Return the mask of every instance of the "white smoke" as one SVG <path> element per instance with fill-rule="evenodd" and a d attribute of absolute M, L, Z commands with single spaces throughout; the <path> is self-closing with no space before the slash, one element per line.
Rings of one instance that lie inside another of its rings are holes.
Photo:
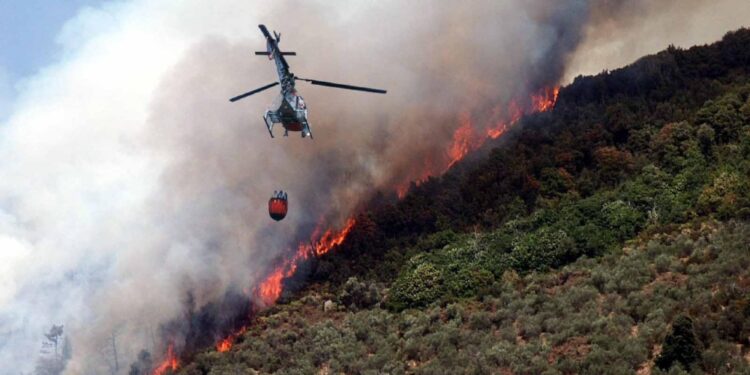
<path fill-rule="evenodd" d="M 68 374 L 108 373 L 112 364 L 107 342 L 113 334 L 117 337 L 120 374 L 140 349 L 161 350 L 161 325 L 183 316 L 188 295 L 196 308 L 221 299 L 228 289 L 252 290 L 281 251 L 309 231 L 323 215 L 335 224 L 371 193 L 406 178 L 411 167 L 442 151 L 456 126 L 459 111 L 493 106 L 534 87 L 534 80 L 560 79 L 564 65 L 585 34 L 587 44 L 597 45 L 595 33 L 584 34 L 588 1 L 569 0 L 553 6 L 544 1 L 481 2 L 467 7 L 426 1 L 272 3 L 241 1 L 130 0 L 84 9 L 66 25 L 59 38 L 64 58 L 21 84 L 11 113 L 0 130 L 0 375 L 32 371 L 44 329 L 63 323 L 74 350 Z M 275 94 L 264 93 L 230 105 L 227 98 L 277 80 L 268 60 L 251 55 L 265 46 L 257 28 L 259 22 L 283 32 L 281 47 L 299 53 L 288 61 L 299 76 L 389 89 L 386 97 L 299 85 L 308 103 L 315 140 L 269 138 L 260 117 Z M 271 223 L 264 209 L 270 192 L 279 188 L 290 191 L 290 216 L 280 223 Z M 669 31 L 660 40 L 669 42 Z"/>

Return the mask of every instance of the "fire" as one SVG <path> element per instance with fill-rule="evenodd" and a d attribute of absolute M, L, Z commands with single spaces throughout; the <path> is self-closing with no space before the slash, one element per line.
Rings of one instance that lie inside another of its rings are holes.
<path fill-rule="evenodd" d="M 297 269 L 299 264 L 313 256 L 319 257 L 327 253 L 337 246 L 341 245 L 354 227 L 356 220 L 353 218 L 349 218 L 342 229 L 337 231 L 330 229 L 326 230 L 315 243 L 306 244 L 304 243 L 299 244 L 297 251 L 292 257 L 285 260 L 282 264 L 275 268 L 257 288 L 255 292 L 265 306 L 273 305 L 279 298 L 283 290 L 283 280 L 294 275 Z M 232 348 L 234 341 L 246 331 L 246 326 L 238 331 L 231 334 L 217 343 L 215 348 L 220 352 L 227 352 Z M 321 225 L 313 232 L 313 238 L 318 237 Z"/>
<path fill-rule="evenodd" d="M 165 374 L 167 370 L 176 371 L 179 367 L 179 361 L 175 353 L 174 354 L 174 349 L 173 344 L 170 343 L 168 347 L 166 358 L 154 369 L 152 375 L 161 375 Z"/>
<path fill-rule="evenodd" d="M 523 107 L 517 100 L 510 100 L 505 111 L 499 106 L 495 108 L 492 118 L 495 123 L 486 127 L 486 130 L 482 133 L 475 128 L 468 113 L 463 113 L 459 119 L 460 125 L 453 134 L 451 143 L 446 152 L 444 162 L 444 168 L 437 167 L 433 165 L 427 166 L 419 172 L 415 173 L 418 177 L 411 176 L 408 183 L 396 187 L 396 192 L 399 198 L 403 198 L 407 192 L 412 181 L 418 185 L 426 181 L 430 176 L 443 174 L 472 151 L 478 149 L 489 139 L 496 139 L 503 135 L 510 127 L 518 122 L 524 115 L 534 113 L 547 111 L 553 109 L 557 101 L 560 90 L 559 86 L 545 88 L 536 93 L 531 95 L 527 108 Z"/>
<path fill-rule="evenodd" d="M 322 226 L 320 223 L 311 237 L 318 240 L 307 244 L 303 243 L 299 244 L 297 251 L 292 257 L 287 259 L 280 265 L 274 269 L 258 287 L 255 292 L 265 306 L 270 306 L 278 300 L 283 290 L 283 280 L 294 275 L 299 264 L 313 256 L 319 257 L 327 253 L 337 246 L 341 245 L 352 230 L 356 222 L 355 218 L 349 218 L 341 230 L 328 229 L 320 235 Z M 216 343 L 216 350 L 221 353 L 228 352 L 233 346 L 237 338 L 246 332 L 247 325 Z M 174 357 L 170 345 L 167 360 L 158 367 L 153 375 L 161 375 L 170 365 L 169 358 Z M 174 362 L 174 370 L 178 364 Z"/>
<path fill-rule="evenodd" d="M 476 144 L 474 130 L 472 127 L 471 120 L 468 114 L 464 113 L 461 119 L 461 126 L 453 133 L 453 140 L 451 145 L 447 152 L 450 159 L 447 170 L 460 160 L 473 149 L 475 144 Z"/>
<path fill-rule="evenodd" d="M 284 279 L 293 276 L 299 264 L 307 259 L 312 255 L 319 257 L 341 244 L 352 230 L 356 222 L 355 218 L 349 218 L 342 229 L 337 231 L 330 229 L 324 232 L 314 244 L 309 244 L 301 243 L 293 257 L 286 260 L 271 273 L 260 285 L 255 292 L 266 306 L 271 305 L 277 301 L 280 296 L 283 289 L 282 283 Z M 320 231 L 317 228 L 313 235 L 314 239 Z"/>
<path fill-rule="evenodd" d="M 444 173 L 471 152 L 479 148 L 489 139 L 497 139 L 526 114 L 547 111 L 554 108 L 559 94 L 559 87 L 543 89 L 531 96 L 528 108 L 524 108 L 515 100 L 511 100 L 504 112 L 501 107 L 497 107 L 492 117 L 494 124 L 487 126 L 483 132 L 476 129 L 468 112 L 463 113 L 459 119 L 460 125 L 453 135 L 451 144 L 446 153 L 442 169 L 426 161 L 423 169 L 413 174 L 420 176 L 412 179 L 417 185 L 426 181 L 432 175 Z M 275 303 L 283 292 L 283 280 L 294 275 L 299 265 L 313 256 L 320 257 L 343 243 L 354 227 L 356 220 L 350 217 L 340 230 L 329 229 L 323 232 L 323 225 L 319 223 L 311 237 L 314 240 L 309 243 L 300 243 L 294 255 L 286 259 L 270 273 L 262 283 L 256 288 L 255 293 L 266 307 Z M 236 339 L 246 332 L 247 327 L 244 327 L 216 343 L 217 352 L 227 352 L 232 348 Z M 167 360 L 158 367 L 154 374 L 161 375 L 167 368 L 176 369 L 179 365 L 172 352 L 172 346 L 170 345 Z M 407 193 L 409 185 L 395 187 L 400 199 Z"/>
<path fill-rule="evenodd" d="M 278 298 L 282 291 L 282 282 L 285 275 L 284 270 L 285 266 L 280 266 L 274 270 L 258 288 L 258 293 L 265 305 L 272 305 Z"/>
<path fill-rule="evenodd" d="M 223 339 L 216 344 L 216 350 L 221 353 L 228 352 L 233 346 L 236 339 L 240 336 L 246 332 L 247 328 L 248 327 L 244 326 L 242 328 Z"/>
<path fill-rule="evenodd" d="M 313 250 L 314 254 L 319 257 L 327 253 L 333 248 L 342 244 L 353 228 L 356 222 L 354 218 L 349 218 L 346 223 L 343 229 L 337 232 L 332 231 L 331 229 L 327 230 L 317 242 L 315 246 L 311 246 L 310 249 Z"/>
<path fill-rule="evenodd" d="M 233 341 L 231 340 L 232 336 L 231 336 L 222 340 L 218 343 L 216 347 L 217 351 L 222 353 L 225 352 L 229 351 L 233 345 Z"/>
<path fill-rule="evenodd" d="M 543 112 L 549 110 L 553 108 L 558 98 L 560 86 L 552 88 L 546 88 L 536 94 L 531 96 L 532 102 L 532 108 L 537 112 Z"/>

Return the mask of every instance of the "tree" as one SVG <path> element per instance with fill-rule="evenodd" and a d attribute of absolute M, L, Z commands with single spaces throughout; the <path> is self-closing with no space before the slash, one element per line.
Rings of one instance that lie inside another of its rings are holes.
<path fill-rule="evenodd" d="M 615 184 L 631 172 L 634 166 L 634 162 L 632 154 L 628 151 L 621 151 L 614 147 L 608 146 L 606 147 L 601 147 L 595 150 L 594 157 L 599 167 L 600 180 L 608 184 Z"/>
<path fill-rule="evenodd" d="M 58 343 L 63 334 L 63 326 L 61 325 L 59 326 L 53 325 L 49 332 L 44 334 L 48 341 L 48 343 L 54 346 L 54 353 L 56 357 L 58 354 Z"/>
<path fill-rule="evenodd" d="M 694 332 L 693 321 L 688 316 L 681 315 L 676 318 L 672 326 L 672 331 L 666 338 L 664 343 L 662 352 L 655 362 L 658 367 L 665 370 L 669 369 L 676 363 L 680 363 L 686 368 L 700 359 L 699 345 Z"/>
<path fill-rule="evenodd" d="M 358 309 L 371 307 L 380 301 L 380 295 L 377 287 L 373 284 L 368 284 L 360 281 L 355 277 L 350 277 L 344 285 L 338 297 L 340 303 L 350 308 Z"/>
<path fill-rule="evenodd" d="M 53 325 L 48 333 L 44 333 L 45 339 L 42 343 L 42 347 L 41 356 L 39 357 L 35 366 L 35 374 L 42 375 L 58 375 L 62 373 L 69 358 L 71 353 L 70 344 L 66 337 L 63 337 L 63 326 Z M 58 346 L 62 343 L 62 353 L 58 353 Z M 48 352 L 48 348 L 53 348 L 53 353 Z"/>
<path fill-rule="evenodd" d="M 142 350 L 139 354 L 136 362 L 132 364 L 128 375 L 147 375 L 153 366 L 153 360 L 150 353 L 146 350 Z"/>
<path fill-rule="evenodd" d="M 110 336 L 106 340 L 101 347 L 101 353 L 105 358 L 112 374 L 117 374 L 119 371 L 119 359 L 117 347 L 117 336 L 119 331 L 116 327 L 110 332 Z"/>
<path fill-rule="evenodd" d="M 409 307 L 418 307 L 425 306 L 437 300 L 443 293 L 443 276 L 441 270 L 429 263 L 420 263 L 413 270 L 402 275 L 396 280 L 392 289 L 392 293 L 389 300 L 389 304 L 394 308 L 398 310 Z"/>

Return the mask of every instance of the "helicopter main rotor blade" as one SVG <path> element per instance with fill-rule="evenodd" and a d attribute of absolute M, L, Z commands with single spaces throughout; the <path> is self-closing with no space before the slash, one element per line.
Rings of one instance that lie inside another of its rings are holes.
<path fill-rule="evenodd" d="M 248 92 L 234 97 L 230 99 L 229 98 L 230 102 L 234 102 L 254 94 L 275 86 L 279 84 L 279 82 L 275 82 L 262 87 Z"/>
<path fill-rule="evenodd" d="M 300 78 L 295 77 L 295 79 L 303 81 L 309 82 L 314 85 L 318 85 L 337 88 L 353 90 L 384 94 L 388 91 L 385 90 L 372 88 L 349 85 L 336 83 L 317 80 Z"/>

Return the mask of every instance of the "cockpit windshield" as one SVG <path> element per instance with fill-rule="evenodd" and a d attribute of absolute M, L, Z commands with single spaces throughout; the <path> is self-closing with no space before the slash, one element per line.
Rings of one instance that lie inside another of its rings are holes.
<path fill-rule="evenodd" d="M 306 106 L 304 101 L 302 97 L 301 96 L 297 96 L 297 109 L 302 110 L 306 109 Z"/>

